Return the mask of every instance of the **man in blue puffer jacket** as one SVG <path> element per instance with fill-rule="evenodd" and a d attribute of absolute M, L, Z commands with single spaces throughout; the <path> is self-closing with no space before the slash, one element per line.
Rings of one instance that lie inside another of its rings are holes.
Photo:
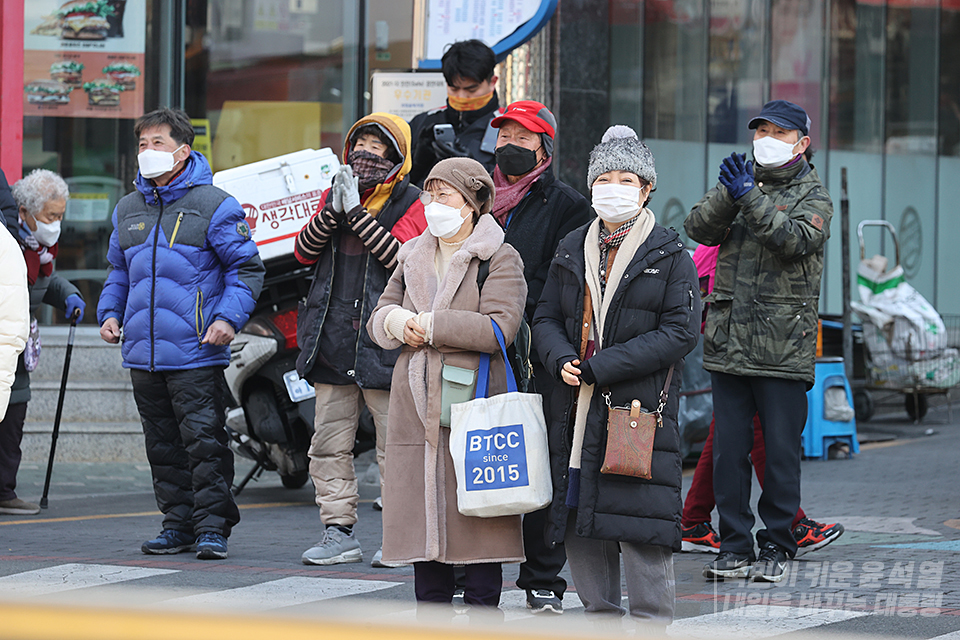
<path fill-rule="evenodd" d="M 163 530 L 157 538 L 144 542 L 140 550 L 148 554 L 171 554 L 195 548 L 198 559 L 227 558 L 227 538 L 241 516 L 230 491 L 235 469 L 224 428 L 226 387 L 222 371 L 229 361 L 229 343 L 246 321 L 262 288 L 264 269 L 238 201 L 213 185 L 211 170 L 204 156 L 190 148 L 195 133 L 184 111 L 163 108 L 142 116 L 134 127 L 139 143 L 137 190 L 121 199 L 113 215 L 114 226 L 107 257 L 112 267 L 97 305 L 101 337 L 112 344 L 122 340 L 123 366 L 129 368 L 143 427 L 158 507 L 164 515 Z"/>

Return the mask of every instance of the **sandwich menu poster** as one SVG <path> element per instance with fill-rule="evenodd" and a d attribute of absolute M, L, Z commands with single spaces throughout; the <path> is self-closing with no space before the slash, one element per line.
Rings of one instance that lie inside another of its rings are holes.
<path fill-rule="evenodd" d="M 144 94 L 144 56 L 146 33 L 145 0 L 24 0 L 25 13 L 24 64 L 24 115 L 108 118 L 136 118 L 143 114 Z"/>

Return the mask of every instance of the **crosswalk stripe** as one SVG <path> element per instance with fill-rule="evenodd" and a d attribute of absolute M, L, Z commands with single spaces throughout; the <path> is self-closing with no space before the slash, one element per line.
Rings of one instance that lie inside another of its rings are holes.
<path fill-rule="evenodd" d="M 243 587 L 179 597 L 157 603 L 157 607 L 184 609 L 207 607 L 248 611 L 262 611 L 349 596 L 369 593 L 398 586 L 405 583 L 384 581 L 299 577 L 288 577 L 277 580 Z"/>
<path fill-rule="evenodd" d="M 956 631 L 945 634 L 929 639 L 930 640 L 960 640 L 960 630 Z"/>
<path fill-rule="evenodd" d="M 28 597 L 44 595 L 89 587 L 93 587 L 177 572 L 174 570 L 93 564 L 82 564 L 72 563 L 0 577 L 0 594 L 11 597 Z"/>
<path fill-rule="evenodd" d="M 840 610 L 754 605 L 750 605 L 704 615 L 676 620 L 669 628 L 670 635 L 713 640 L 720 638 L 765 638 L 868 615 L 868 612 Z"/>

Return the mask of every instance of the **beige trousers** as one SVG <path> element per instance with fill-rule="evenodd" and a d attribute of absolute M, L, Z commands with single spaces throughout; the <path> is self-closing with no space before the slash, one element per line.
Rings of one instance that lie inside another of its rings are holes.
<path fill-rule="evenodd" d="M 386 435 L 389 398 L 389 391 L 383 390 L 362 389 L 356 385 L 337 385 L 315 384 L 316 396 L 314 433 L 308 453 L 310 459 L 309 468 L 316 492 L 316 503 L 320 509 L 320 518 L 324 526 L 336 525 L 351 526 L 357 522 L 358 484 L 353 462 L 353 450 L 363 401 L 371 413 L 376 428 L 376 453 L 382 486 L 384 475 L 384 447 Z"/>

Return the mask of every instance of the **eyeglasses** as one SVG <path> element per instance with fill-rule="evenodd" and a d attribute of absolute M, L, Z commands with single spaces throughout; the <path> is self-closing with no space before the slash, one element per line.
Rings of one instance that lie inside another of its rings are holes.
<path fill-rule="evenodd" d="M 439 193 L 435 195 L 428 191 L 422 191 L 419 197 L 422 204 L 426 206 L 433 202 L 436 202 L 440 204 L 447 204 L 448 200 L 453 194 L 444 192 Z"/>

